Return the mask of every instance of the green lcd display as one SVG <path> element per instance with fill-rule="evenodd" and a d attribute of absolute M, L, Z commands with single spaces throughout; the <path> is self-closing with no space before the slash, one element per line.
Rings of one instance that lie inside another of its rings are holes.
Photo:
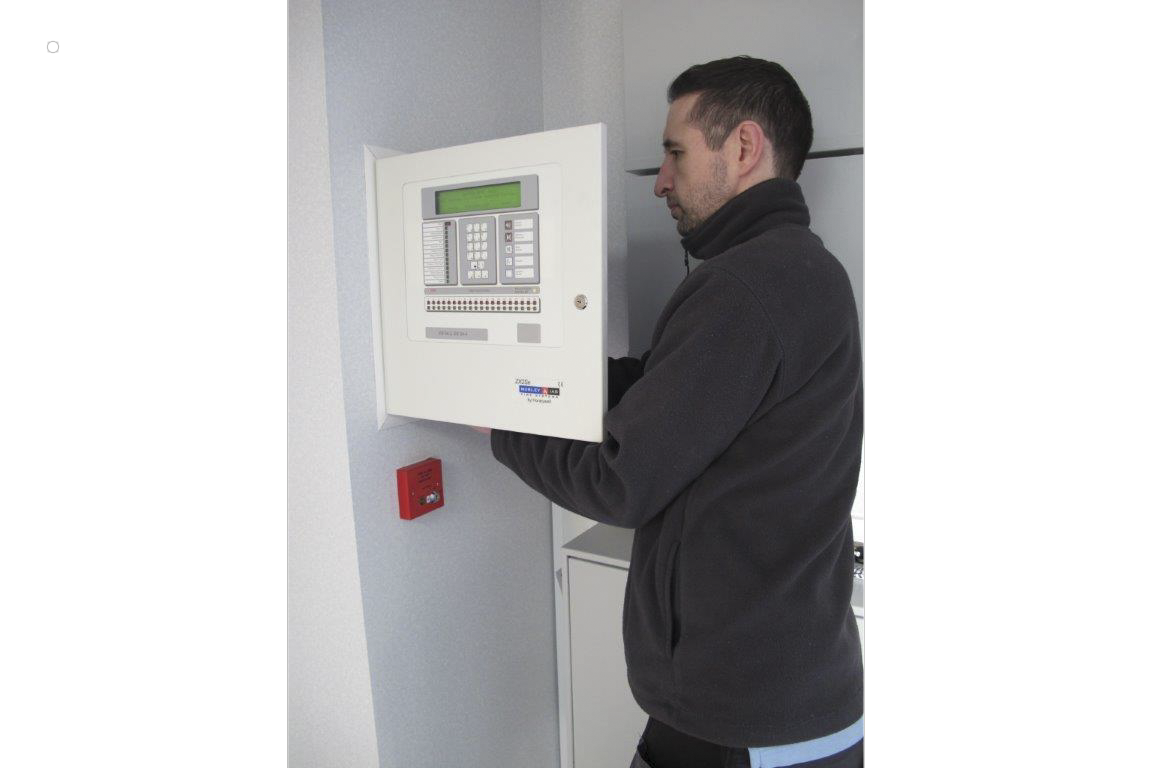
<path fill-rule="evenodd" d="M 446 190 L 436 192 L 436 214 L 455 214 L 498 209 L 517 208 L 521 207 L 521 182 L 511 182 L 498 184 Z"/>

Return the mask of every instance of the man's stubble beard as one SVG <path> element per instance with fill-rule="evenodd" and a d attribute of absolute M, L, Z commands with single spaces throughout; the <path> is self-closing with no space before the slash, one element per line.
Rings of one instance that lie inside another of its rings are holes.
<path fill-rule="evenodd" d="M 728 192 L 726 183 L 727 173 L 727 165 L 722 155 L 717 155 L 712 160 L 711 175 L 706 186 L 701 189 L 697 200 L 693 201 L 694 210 L 690 211 L 681 204 L 682 216 L 676 223 L 678 233 L 683 237 L 690 235 L 731 197 Z"/>

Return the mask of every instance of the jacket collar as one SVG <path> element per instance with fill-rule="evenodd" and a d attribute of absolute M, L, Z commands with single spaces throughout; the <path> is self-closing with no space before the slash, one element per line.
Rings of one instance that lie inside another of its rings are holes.
<path fill-rule="evenodd" d="M 749 240 L 770 229 L 789 224 L 809 227 L 810 217 L 799 184 L 791 179 L 773 178 L 755 185 L 727 201 L 695 230 L 681 240 L 686 251 L 696 259 L 707 259 Z"/>

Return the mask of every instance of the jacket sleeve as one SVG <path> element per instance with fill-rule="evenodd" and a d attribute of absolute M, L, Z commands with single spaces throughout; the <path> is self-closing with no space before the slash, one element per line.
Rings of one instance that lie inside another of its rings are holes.
<path fill-rule="evenodd" d="M 643 375 L 644 367 L 651 353 L 649 350 L 639 359 L 627 357 L 619 358 L 608 358 L 607 362 L 608 382 L 608 401 L 607 406 L 609 410 L 615 407 L 628 389 Z"/>
<path fill-rule="evenodd" d="M 722 269 L 700 267 L 677 291 L 665 312 L 666 322 L 649 354 L 643 373 L 605 416 L 605 440 L 600 444 L 492 429 L 491 445 L 494 456 L 533 488 L 558 505 L 592 519 L 620 527 L 638 528 L 662 511 L 731 444 L 763 400 L 774 377 L 781 374 L 783 362 L 779 340 L 762 304 L 742 281 Z"/>

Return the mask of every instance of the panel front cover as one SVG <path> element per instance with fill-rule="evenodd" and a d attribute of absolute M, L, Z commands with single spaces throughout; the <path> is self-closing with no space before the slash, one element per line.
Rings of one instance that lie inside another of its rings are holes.
<path fill-rule="evenodd" d="M 385 410 L 390 414 L 600 442 L 606 396 L 605 326 L 606 310 L 605 261 L 606 248 L 605 127 L 596 124 L 379 159 L 376 163 L 379 286 Z"/>

